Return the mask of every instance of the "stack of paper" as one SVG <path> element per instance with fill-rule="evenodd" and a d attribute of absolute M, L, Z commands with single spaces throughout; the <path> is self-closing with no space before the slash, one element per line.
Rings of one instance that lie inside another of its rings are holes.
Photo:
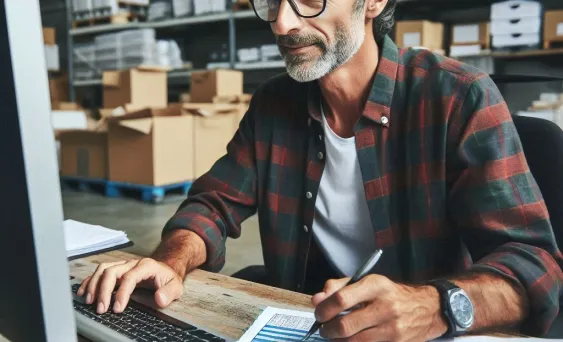
<path fill-rule="evenodd" d="M 67 253 L 67 257 L 72 258 L 72 257 L 89 255 L 98 252 L 124 247 L 131 243 L 127 236 L 123 231 L 117 231 L 100 226 L 87 224 L 72 220 L 66 220 L 64 223 L 65 245 Z"/>

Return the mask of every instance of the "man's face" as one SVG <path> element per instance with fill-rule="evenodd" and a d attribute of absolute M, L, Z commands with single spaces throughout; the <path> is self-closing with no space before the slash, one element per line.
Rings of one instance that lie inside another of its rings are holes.
<path fill-rule="evenodd" d="M 270 24 L 275 35 L 279 49 L 285 61 L 288 73 L 291 77 L 300 82 L 307 82 L 321 78 L 348 61 L 359 49 L 364 41 L 365 33 L 365 23 L 363 7 L 364 0 L 327 0 L 326 8 L 320 16 L 313 18 L 303 18 L 297 15 L 287 0 L 277 0 L 281 2 L 279 12 L 276 22 Z M 294 0 L 299 7 L 308 2 L 318 2 L 323 0 Z"/>

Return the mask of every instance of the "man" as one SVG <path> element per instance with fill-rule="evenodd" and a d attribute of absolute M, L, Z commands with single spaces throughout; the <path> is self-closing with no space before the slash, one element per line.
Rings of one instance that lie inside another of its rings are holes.
<path fill-rule="evenodd" d="M 190 195 L 164 229 L 162 242 L 150 259 L 101 265 L 96 272 L 82 283 L 79 293 L 98 306 L 98 311 L 123 311 L 135 286 L 153 288 L 158 305 L 165 307 L 182 294 L 184 277 L 197 267 L 219 272 L 224 263 L 226 237 L 238 238 L 241 223 L 258 211 L 268 284 L 296 291 L 315 294 L 312 299 L 317 319 L 324 323 L 320 334 L 334 341 L 389 341 L 426 340 L 468 332 L 487 332 L 502 328 L 518 328 L 525 334 L 540 335 L 546 332 L 557 313 L 563 283 L 562 256 L 556 245 L 545 205 L 530 173 L 507 106 L 490 78 L 478 70 L 424 50 L 399 50 L 387 35 L 393 23 L 395 0 L 293 0 L 253 0 L 256 16 L 270 23 L 289 73 L 270 80 L 256 92 L 248 111 L 224 156 L 209 172 L 195 182 Z M 370 275 L 354 285 L 343 287 L 348 278 L 377 247 L 384 250 L 383 256 Z M 115 306 L 109 309 L 110 294 L 118 283 Z M 353 307 L 348 315 L 337 315 Z"/>

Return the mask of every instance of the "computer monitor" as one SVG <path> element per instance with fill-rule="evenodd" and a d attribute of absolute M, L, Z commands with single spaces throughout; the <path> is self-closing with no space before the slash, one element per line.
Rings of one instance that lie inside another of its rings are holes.
<path fill-rule="evenodd" d="M 63 229 L 63 218 L 54 135 L 51 125 L 47 69 L 45 64 L 41 21 L 38 0 L 1 0 L 0 5 L 0 191 L 1 198 L 0 203 L 0 334 L 11 341 L 76 341 L 77 337 L 69 283 L 69 273 L 64 244 Z"/>

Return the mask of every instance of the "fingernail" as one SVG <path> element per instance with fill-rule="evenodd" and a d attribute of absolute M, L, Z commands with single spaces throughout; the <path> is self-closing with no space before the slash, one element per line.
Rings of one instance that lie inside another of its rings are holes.
<path fill-rule="evenodd" d="M 113 308 L 114 312 L 118 312 L 120 309 L 120 303 L 117 301 L 115 301 Z"/>
<path fill-rule="evenodd" d="M 167 303 L 167 297 L 164 293 L 160 293 L 160 298 L 162 303 L 165 304 Z"/>
<path fill-rule="evenodd" d="M 92 304 L 92 296 L 89 292 L 86 297 L 86 304 Z"/>
<path fill-rule="evenodd" d="M 104 304 L 101 302 L 99 302 L 97 308 L 97 312 L 98 314 L 102 314 L 104 310 Z"/>

